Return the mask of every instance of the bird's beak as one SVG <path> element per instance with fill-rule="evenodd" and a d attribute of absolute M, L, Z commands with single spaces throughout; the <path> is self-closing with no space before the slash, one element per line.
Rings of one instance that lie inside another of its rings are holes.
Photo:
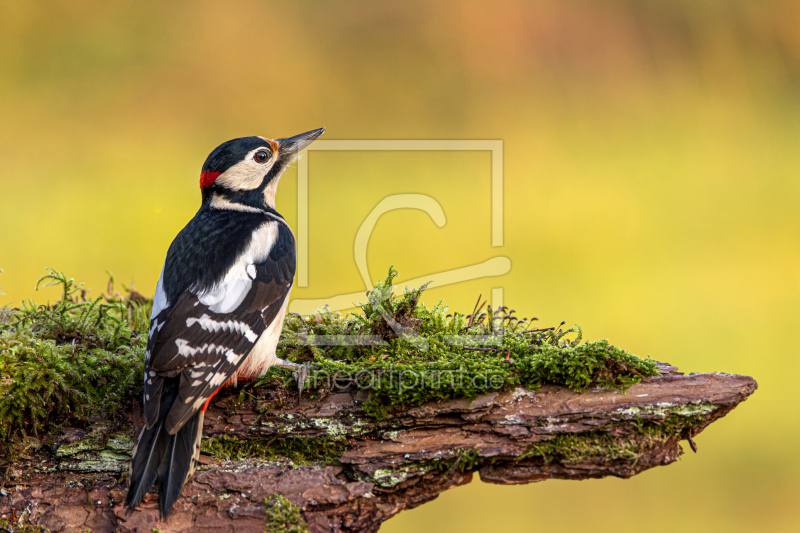
<path fill-rule="evenodd" d="M 279 146 L 279 153 L 284 154 L 291 153 L 296 154 L 305 148 L 324 133 L 325 127 L 313 130 L 292 137 L 276 140 Z"/>

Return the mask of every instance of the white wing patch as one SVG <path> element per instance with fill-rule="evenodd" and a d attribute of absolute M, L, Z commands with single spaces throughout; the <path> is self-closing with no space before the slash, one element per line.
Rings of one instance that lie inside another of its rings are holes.
<path fill-rule="evenodd" d="M 186 327 L 191 327 L 198 322 L 202 329 L 213 332 L 226 331 L 236 332 L 242 334 L 249 342 L 253 343 L 258 339 L 258 335 L 245 323 L 240 321 L 232 320 L 222 322 L 213 320 L 209 315 L 205 314 L 198 318 L 188 318 L 186 322 Z"/>
<path fill-rule="evenodd" d="M 224 314 L 233 312 L 241 303 L 244 299 L 252 286 L 252 280 L 248 277 L 244 279 L 237 277 L 233 277 L 230 272 L 220 285 L 212 290 L 198 294 L 198 298 L 199 302 L 208 307 L 212 312 L 217 313 Z"/>
<path fill-rule="evenodd" d="M 199 302 L 208 307 L 210 311 L 221 314 L 232 313 L 242 302 L 249 292 L 256 274 L 255 263 L 261 263 L 267 258 L 278 237 L 278 222 L 271 221 L 264 224 L 255 232 L 248 247 L 226 274 L 217 286 L 209 290 L 197 294 Z"/>

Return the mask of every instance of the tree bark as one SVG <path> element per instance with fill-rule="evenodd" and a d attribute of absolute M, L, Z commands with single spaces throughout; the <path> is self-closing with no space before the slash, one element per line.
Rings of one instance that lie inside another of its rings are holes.
<path fill-rule="evenodd" d="M 282 494 L 298 508 L 310 531 L 377 531 L 381 523 L 402 510 L 413 508 L 437 497 L 444 490 L 470 482 L 476 470 L 485 482 L 518 485 L 552 478 L 581 479 L 611 476 L 627 478 L 652 467 L 672 463 L 684 452 L 678 442 L 686 439 L 695 450 L 693 438 L 712 422 L 720 418 L 755 391 L 757 384 L 751 377 L 719 373 L 683 375 L 662 364 L 662 375 L 632 386 L 626 393 L 604 390 L 577 393 L 563 387 L 545 386 L 538 392 L 522 389 L 395 410 L 382 421 L 365 415 L 362 406 L 367 396 L 356 390 L 339 391 L 297 403 L 296 392 L 268 389 L 234 409 L 240 391 L 223 390 L 205 416 L 204 436 L 226 435 L 235 439 L 303 437 L 337 439 L 343 451 L 333 464 L 294 465 L 288 460 L 268 461 L 256 458 L 237 461 L 219 461 L 204 456 L 205 465 L 189 480 L 167 522 L 158 521 L 157 496 L 151 492 L 137 510 L 129 513 L 121 503 L 127 489 L 122 479 L 127 471 L 134 431 L 142 424 L 138 405 L 131 407 L 127 426 L 63 430 L 53 444 L 32 442 L 28 459 L 7 465 L 0 513 L 8 525 L 37 524 L 51 531 L 78 532 L 186 532 L 193 531 L 246 532 L 280 531 L 276 523 L 269 523 L 267 511 L 274 495 Z"/>

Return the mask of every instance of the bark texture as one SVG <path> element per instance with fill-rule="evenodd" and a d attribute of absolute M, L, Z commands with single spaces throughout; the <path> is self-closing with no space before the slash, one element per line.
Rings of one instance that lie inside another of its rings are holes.
<path fill-rule="evenodd" d="M 132 408 L 128 427 L 66 429 L 52 445 L 33 443 L 27 460 L 5 465 L 5 481 L 0 503 L 0 512 L 7 524 L 20 531 L 20 524 L 33 524 L 64 532 L 183 532 L 195 531 L 236 532 L 292 531 L 273 518 L 274 495 L 281 494 L 294 504 L 311 532 L 376 530 L 391 516 L 436 498 L 441 491 L 470 482 L 475 471 L 488 483 L 519 484 L 552 479 L 581 479 L 611 476 L 627 478 L 652 467 L 673 463 L 683 452 L 679 442 L 686 439 L 694 450 L 693 437 L 753 393 L 758 386 L 751 377 L 719 373 L 681 375 L 674 367 L 662 365 L 663 376 L 646 379 L 623 393 L 603 389 L 578 394 L 562 387 L 545 386 L 538 392 L 522 389 L 396 410 L 381 422 L 362 413 L 363 392 L 347 390 L 300 402 L 284 390 L 267 391 L 235 407 L 239 391 L 222 391 L 205 418 L 204 433 L 208 438 L 223 435 L 240 440 L 266 437 L 273 442 L 288 436 L 335 440 L 343 453 L 328 464 L 294 465 L 290 462 L 251 458 L 240 461 L 219 461 L 207 457 L 205 467 L 188 482 L 168 521 L 159 523 L 156 497 L 152 492 L 135 512 L 129 512 L 121 505 L 126 489 L 123 479 L 127 470 L 135 430 L 142 422 L 136 405 Z"/>

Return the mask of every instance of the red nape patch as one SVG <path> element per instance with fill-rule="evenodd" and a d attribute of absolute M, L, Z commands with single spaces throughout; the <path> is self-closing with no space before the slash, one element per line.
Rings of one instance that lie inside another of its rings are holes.
<path fill-rule="evenodd" d="M 200 179 L 200 188 L 203 189 L 213 184 L 216 179 L 218 178 L 221 173 L 219 172 L 202 172 Z"/>

